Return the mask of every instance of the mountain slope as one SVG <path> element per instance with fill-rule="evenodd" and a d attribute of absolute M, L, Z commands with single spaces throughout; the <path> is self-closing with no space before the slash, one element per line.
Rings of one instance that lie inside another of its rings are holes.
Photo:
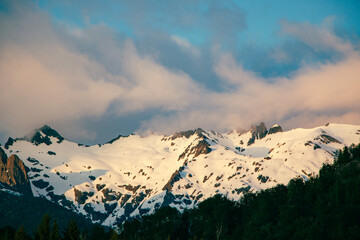
<path fill-rule="evenodd" d="M 82 229 L 90 229 L 94 226 L 90 221 L 83 216 L 75 213 L 47 200 L 38 197 L 34 197 L 9 190 L 2 189 L 0 192 L 0 228 L 8 226 L 15 228 L 18 228 L 23 225 L 28 234 L 32 235 L 38 224 L 46 212 L 54 219 L 57 219 L 60 231 L 62 232 L 70 221 L 71 219 L 75 220 Z M 0 240 L 2 237 L 0 233 Z"/>
<path fill-rule="evenodd" d="M 16 153 L 30 170 L 28 173 L 34 196 L 41 196 L 88 216 L 94 221 L 98 221 L 106 225 L 114 225 L 136 215 L 150 213 L 161 206 L 168 205 L 181 209 L 192 207 L 200 201 L 219 193 L 237 201 L 245 191 L 256 191 L 274 186 L 279 183 L 285 183 L 297 176 L 307 179 L 311 175 L 318 172 L 323 163 L 332 161 L 334 152 L 344 146 L 360 142 L 360 126 L 335 124 L 309 129 L 295 129 L 285 132 L 277 125 L 268 130 L 261 124 L 242 134 L 235 131 L 228 133 L 219 133 L 200 129 L 177 133 L 171 136 L 151 135 L 146 137 L 135 135 L 120 137 L 103 145 L 85 146 L 66 140 L 54 130 L 47 126 L 37 130 L 30 136 L 19 139 L 10 139 L 5 146 L 7 154 Z"/>
<path fill-rule="evenodd" d="M 294 178 L 286 185 L 279 184 L 275 187 L 266 189 L 255 193 L 248 193 L 239 201 L 232 201 L 220 195 L 216 195 L 201 202 L 194 208 L 180 213 L 173 208 L 165 207 L 158 210 L 152 214 L 128 221 L 123 224 L 119 239 L 150 239 L 224 239 L 228 240 L 237 239 L 255 240 L 270 239 L 280 240 L 327 239 L 360 239 L 360 144 L 344 149 L 338 153 L 335 163 L 323 165 L 318 174 L 307 181 L 301 178 Z"/>

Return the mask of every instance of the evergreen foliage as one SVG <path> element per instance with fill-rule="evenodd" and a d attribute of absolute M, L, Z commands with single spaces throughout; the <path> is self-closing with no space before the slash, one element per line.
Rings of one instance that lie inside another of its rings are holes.
<path fill-rule="evenodd" d="M 287 186 L 281 185 L 255 193 L 247 192 L 239 202 L 231 201 L 218 195 L 201 202 L 197 208 L 185 211 L 181 214 L 176 210 L 168 207 L 160 209 L 153 214 L 139 219 L 135 219 L 124 224 L 121 230 L 120 239 L 257 239 L 261 240 L 274 239 L 360 239 L 360 144 L 346 147 L 338 152 L 333 165 L 324 164 L 317 177 L 313 177 L 306 181 L 299 177 L 290 181 Z"/>
<path fill-rule="evenodd" d="M 61 238 L 59 232 L 58 223 L 57 225 L 57 220 L 55 219 L 53 223 L 53 226 L 51 230 L 50 236 L 50 240 L 61 240 Z"/>
<path fill-rule="evenodd" d="M 35 240 L 46 240 L 50 239 L 50 226 L 51 218 L 49 214 L 45 214 L 37 227 L 37 231 L 34 233 L 35 237 Z"/>
<path fill-rule="evenodd" d="M 80 238 L 80 232 L 76 223 L 74 220 L 71 220 L 68 225 L 64 233 L 64 240 L 79 240 Z"/>
<path fill-rule="evenodd" d="M 30 236 L 27 233 L 24 228 L 24 226 L 21 226 L 16 232 L 14 238 L 16 240 L 31 240 Z"/>
<path fill-rule="evenodd" d="M 116 231 L 107 229 L 98 225 L 93 225 L 93 227 L 90 234 L 88 236 L 86 229 L 81 230 L 78 226 L 76 221 L 73 220 L 69 221 L 67 226 L 62 234 L 60 234 L 56 218 L 53 223 L 51 228 L 51 216 L 46 213 L 38 224 L 36 229 L 32 237 L 28 234 L 23 226 L 22 226 L 17 230 L 9 226 L 0 229 L 0 240 L 35 240 L 39 239 L 54 240 L 94 240 L 92 239 L 101 240 L 118 240 L 119 237 Z"/>
<path fill-rule="evenodd" d="M 13 228 L 9 226 L 7 226 L 5 227 L 0 229 L 0 240 L 13 240 L 15 238 L 16 230 Z"/>
<path fill-rule="evenodd" d="M 52 219 L 57 219 L 58 231 L 62 233 L 70 220 L 74 219 L 78 224 L 82 230 L 86 228 L 91 229 L 93 223 L 81 215 L 75 213 L 46 199 L 39 197 L 34 197 L 27 195 L 16 196 L 0 190 L 0 229 L 9 226 L 18 229 L 23 226 L 26 232 L 31 236 L 37 229 L 37 225 L 43 219 L 44 214 L 48 213 Z"/>
<path fill-rule="evenodd" d="M 334 164 L 324 164 L 317 177 L 311 177 L 307 182 L 299 177 L 290 181 L 287 186 L 280 184 L 272 188 L 255 193 L 248 192 L 237 202 L 229 200 L 223 196 L 217 195 L 202 202 L 194 209 L 186 210 L 182 213 L 171 207 L 165 207 L 158 209 L 155 213 L 125 222 L 120 228 L 120 236 L 113 230 L 107 231 L 99 225 L 94 225 L 88 236 L 85 230 L 80 230 L 76 221 L 70 221 L 62 237 L 59 233 L 56 219 L 51 227 L 51 219 L 49 215 L 44 215 L 37 227 L 33 239 L 73 240 L 84 239 L 112 240 L 123 239 L 129 240 L 136 239 L 194 239 L 257 239 L 261 240 L 274 239 L 360 239 L 360 144 L 350 146 L 338 151 Z M 32 239 L 21 226 L 17 231 L 10 227 L 0 228 L 0 240 L 17 239 Z"/>

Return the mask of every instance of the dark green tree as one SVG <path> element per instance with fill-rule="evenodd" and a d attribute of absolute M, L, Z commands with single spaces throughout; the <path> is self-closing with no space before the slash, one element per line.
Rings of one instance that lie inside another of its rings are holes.
<path fill-rule="evenodd" d="M 53 224 L 50 234 L 50 240 L 61 240 L 60 233 L 59 235 L 59 230 L 56 218 L 53 223 Z"/>
<path fill-rule="evenodd" d="M 88 240 L 106 240 L 110 238 L 111 233 L 107 233 L 103 227 L 101 225 L 97 224 L 96 225 L 95 224 L 91 230 L 89 237 L 88 235 Z"/>
<path fill-rule="evenodd" d="M 13 240 L 15 236 L 16 230 L 13 228 L 9 226 L 5 227 L 0 229 L 0 240 Z"/>
<path fill-rule="evenodd" d="M 348 162 L 352 160 L 351 159 L 349 148 L 346 146 L 342 149 L 344 150 L 339 150 L 337 158 L 335 161 L 335 164 L 336 166 L 348 163 Z"/>
<path fill-rule="evenodd" d="M 37 231 L 35 233 L 35 240 L 49 240 L 50 238 L 50 225 L 51 219 L 50 215 L 46 213 L 42 218 L 40 222 L 37 227 Z"/>
<path fill-rule="evenodd" d="M 116 231 L 113 230 L 111 231 L 110 232 L 111 235 L 109 239 L 112 240 L 119 240 L 119 236 Z"/>
<path fill-rule="evenodd" d="M 215 196 L 199 203 L 197 208 L 187 210 L 182 213 L 168 207 L 161 209 L 150 215 L 124 223 L 121 228 L 120 239 L 257 239 L 261 240 L 272 239 L 300 239 L 360 239 L 360 144 L 350 146 L 340 150 L 333 165 L 324 164 L 320 170 L 318 175 L 310 178 L 306 181 L 300 177 L 291 180 L 287 186 L 281 185 L 255 193 L 246 193 L 240 201 L 236 203 L 220 196 Z"/>
<path fill-rule="evenodd" d="M 75 221 L 73 220 L 71 220 L 68 225 L 66 229 L 65 228 L 64 236 L 64 240 L 80 240 L 80 230 L 79 230 L 77 225 Z"/>
<path fill-rule="evenodd" d="M 14 238 L 16 240 L 31 240 L 30 236 L 28 235 L 23 226 L 21 226 L 16 232 Z"/>

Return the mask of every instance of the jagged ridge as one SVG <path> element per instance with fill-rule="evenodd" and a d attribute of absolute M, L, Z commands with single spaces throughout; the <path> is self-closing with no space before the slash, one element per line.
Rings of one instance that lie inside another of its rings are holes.
<path fill-rule="evenodd" d="M 155 135 L 144 137 L 133 135 L 118 138 L 108 144 L 85 147 L 65 140 L 59 141 L 59 135 L 41 132 L 42 137 L 47 136 L 51 143 L 21 139 L 15 139 L 6 151 L 10 153 L 15 151 L 29 169 L 29 178 L 35 196 L 42 196 L 90 217 L 94 221 L 99 221 L 107 225 L 117 224 L 136 215 L 150 213 L 162 206 L 167 205 L 181 209 L 192 207 L 209 196 L 219 193 L 236 200 L 240 198 L 244 192 L 255 191 L 274 186 L 279 183 L 285 183 L 297 175 L 305 179 L 317 172 L 323 163 L 333 159 L 334 151 L 359 140 L 360 126 L 342 125 L 331 124 L 312 129 L 297 129 L 283 133 L 281 127 L 275 125 L 267 131 L 265 124 L 261 124 L 248 132 L 240 133 L 234 131 L 230 133 L 219 133 L 199 129 L 177 133 L 169 136 Z M 243 144 L 252 139 L 254 141 L 249 145 Z"/>

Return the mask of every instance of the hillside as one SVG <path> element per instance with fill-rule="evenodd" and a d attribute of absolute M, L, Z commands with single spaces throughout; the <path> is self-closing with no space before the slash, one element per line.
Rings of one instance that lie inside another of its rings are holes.
<path fill-rule="evenodd" d="M 201 202 L 198 207 L 180 213 L 175 209 L 167 207 L 157 210 L 154 214 L 127 222 L 123 226 L 120 239 L 236 239 L 253 240 L 274 239 L 278 240 L 297 239 L 360 239 L 360 144 L 358 145 L 344 148 L 338 155 L 334 164 L 324 164 L 317 176 L 311 178 L 307 181 L 301 178 L 293 178 L 287 186 L 280 184 L 274 187 L 255 193 L 246 193 L 240 201 L 235 202 L 218 195 Z"/>
<path fill-rule="evenodd" d="M 235 131 L 228 133 L 219 133 L 200 129 L 177 133 L 169 136 L 159 135 L 142 136 L 138 135 L 121 136 L 103 145 L 87 146 L 68 141 L 55 130 L 46 125 L 23 138 L 15 139 L 10 138 L 3 148 L 8 155 L 16 154 L 26 165 L 33 195 L 43 197 L 91 218 L 95 222 L 110 226 L 114 226 L 132 217 L 151 213 L 162 206 L 170 206 L 182 210 L 193 207 L 207 198 L 220 194 L 234 200 L 239 200 L 245 193 L 255 192 L 275 186 L 280 183 L 287 184 L 290 179 L 298 176 L 306 180 L 318 172 L 323 163 L 332 163 L 335 151 L 353 143 L 358 143 L 360 138 L 360 126 L 353 125 L 331 124 L 311 129 L 294 129 L 283 133 L 280 126 L 275 125 L 268 130 L 265 125 L 261 124 L 244 133 Z"/>
<path fill-rule="evenodd" d="M 4 187 L 0 192 L 0 229 L 7 226 L 10 226 L 14 228 L 18 228 L 22 225 L 29 234 L 33 233 L 44 214 L 48 213 L 53 219 L 57 219 L 60 231 L 63 231 L 71 219 L 75 220 L 82 229 L 91 229 L 93 226 L 92 222 L 84 217 L 64 208 L 45 199 L 37 197 L 32 197 L 28 195 L 24 195 L 14 191 L 8 190 L 4 191 Z"/>

